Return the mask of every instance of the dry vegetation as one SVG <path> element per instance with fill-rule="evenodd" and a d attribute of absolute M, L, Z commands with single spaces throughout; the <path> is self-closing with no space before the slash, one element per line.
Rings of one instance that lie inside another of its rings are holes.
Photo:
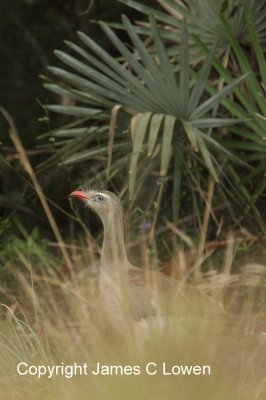
<path fill-rule="evenodd" d="M 70 277 L 59 277 L 54 270 L 48 276 L 46 264 L 44 273 L 36 273 L 36 265 L 32 265 L 29 259 L 21 254 L 21 264 L 17 275 L 21 295 L 1 307 L 1 383 L 0 398 L 21 399 L 84 399 L 90 397 L 97 399 L 151 398 L 156 399 L 225 399 L 254 400 L 264 399 L 266 394 L 265 377 L 266 360 L 265 353 L 266 328 L 265 323 L 265 266 L 258 264 L 249 264 L 243 266 L 241 275 L 232 273 L 232 248 L 227 248 L 222 273 L 217 273 L 213 270 L 195 282 L 193 278 L 193 271 L 177 286 L 182 289 L 167 310 L 157 308 L 157 315 L 135 322 L 125 308 L 127 292 L 115 309 L 101 306 L 97 294 L 96 277 L 89 265 L 90 261 L 83 256 L 76 265 L 78 271 Z M 88 370 L 95 369 L 97 362 L 108 365 L 138 365 L 141 370 L 141 375 L 75 376 L 71 379 L 61 376 L 53 378 L 31 376 L 18 376 L 16 369 L 19 362 L 25 362 L 29 365 L 70 365 L 87 363 Z M 194 376 L 163 376 L 161 369 L 164 361 L 168 370 L 174 365 L 210 365 L 212 374 Z M 145 374 L 145 365 L 150 362 L 156 362 L 159 372 L 155 377 Z"/>
<path fill-rule="evenodd" d="M 180 81 L 187 81 L 186 87 L 166 91 L 176 79 L 174 71 L 169 76 L 169 68 L 177 57 L 158 68 L 156 60 L 150 59 L 150 48 L 136 42 L 136 52 L 128 54 L 129 71 L 124 80 L 124 64 L 115 63 L 115 73 L 125 89 L 117 88 L 116 82 L 106 78 L 105 72 L 114 61 L 109 55 L 102 65 L 102 86 L 107 82 L 107 98 L 101 97 L 100 107 L 109 112 L 112 104 L 110 136 L 107 147 L 108 155 L 102 156 L 107 137 L 109 118 L 102 119 L 102 113 L 92 114 L 98 131 L 86 128 L 74 130 L 70 125 L 47 133 L 65 139 L 53 161 L 67 164 L 89 160 L 94 162 L 89 174 L 103 173 L 103 165 L 112 166 L 110 178 L 128 169 L 127 161 L 131 158 L 131 178 L 126 177 L 121 191 L 136 199 L 148 180 L 145 175 L 138 174 L 146 164 L 152 190 L 146 211 L 153 221 L 140 240 L 132 240 L 129 246 L 134 254 L 136 246 L 146 262 L 156 269 L 163 251 L 148 254 L 147 243 L 156 250 L 156 235 L 159 230 L 158 217 L 161 210 L 165 211 L 167 236 L 177 253 L 162 270 L 171 274 L 172 290 L 166 303 L 153 287 L 143 288 L 152 292 L 154 313 L 146 318 L 135 320 L 128 306 L 130 296 L 125 286 L 113 285 L 116 305 L 100 302 L 98 290 L 98 264 L 94 261 L 99 254 L 99 245 L 89 236 L 89 248 L 76 240 L 66 246 L 52 211 L 51 202 L 43 191 L 40 170 L 33 167 L 10 115 L 5 109 L 0 109 L 9 126 L 9 134 L 16 150 L 15 158 L 19 160 L 30 181 L 24 180 L 37 194 L 56 241 L 55 245 L 61 252 L 61 258 L 38 244 L 34 256 L 27 253 L 27 247 L 11 248 L 17 260 L 5 270 L 14 271 L 11 288 L 8 284 L 0 285 L 0 398 L 21 399 L 125 399 L 163 399 L 266 400 L 265 372 L 266 368 L 266 288 L 265 236 L 243 230 L 240 236 L 226 238 L 227 227 L 223 223 L 224 217 L 216 219 L 214 208 L 217 203 L 220 208 L 220 198 L 216 192 L 218 177 L 212 159 L 221 164 L 231 188 L 223 194 L 230 211 L 235 200 L 237 209 L 243 208 L 243 216 L 233 215 L 232 220 L 240 230 L 248 213 L 265 235 L 263 196 L 265 189 L 265 128 L 263 124 L 266 110 L 260 83 L 266 69 L 259 37 L 251 23 L 249 9 L 244 9 L 250 28 L 250 44 L 244 41 L 246 54 L 239 46 L 239 37 L 225 31 L 228 47 L 222 60 L 215 60 L 215 80 L 210 87 L 207 70 L 212 68 L 212 59 L 208 58 L 200 67 L 206 73 L 188 76 L 188 43 L 181 46 Z M 120 108 L 128 110 L 132 125 L 137 121 L 143 129 L 132 129 L 133 153 L 124 158 L 125 147 L 113 142 L 114 129 Z M 23 372 L 27 364 L 42 368 L 58 366 L 58 374 L 52 378 L 18 374 L 17 367 L 21 362 Z M 198 220 L 191 234 L 178 220 L 178 208 L 190 198 L 190 189 L 193 200 L 193 214 L 184 215 L 184 220 Z M 149 139 L 149 148 L 155 135 L 152 122 L 157 122 L 156 134 L 163 129 L 158 146 L 137 166 L 145 132 Z M 156 29 L 167 35 L 172 33 L 168 22 L 166 28 L 150 18 L 159 59 L 165 60 L 166 52 Z M 148 56 L 154 82 L 159 82 L 156 95 L 150 91 L 150 77 L 140 64 L 136 76 L 134 70 L 137 53 Z M 182 366 L 210 366 L 210 373 L 198 375 L 163 374 L 163 364 L 166 372 Z M 250 173 L 225 162 L 229 150 L 239 150 L 237 154 L 253 168 Z M 237 245 L 254 245 L 262 245 L 261 255 L 244 260 L 237 250 Z M 216 125 L 221 136 L 229 139 L 226 147 L 214 136 L 217 152 L 210 153 L 209 134 Z M 118 374 L 99 376 L 91 374 L 98 364 L 117 367 Z M 67 373 L 75 363 L 88 366 L 88 375 L 69 377 Z M 181 165 L 179 147 L 170 141 L 180 133 L 185 156 Z M 239 118 L 240 128 L 225 133 L 224 126 L 231 125 L 231 116 Z M 208 231 L 212 217 L 215 222 L 216 239 L 208 244 Z M 47 109 L 69 115 L 69 104 L 61 104 Z M 251 68 L 249 57 L 259 69 L 244 83 L 245 73 Z M 123 18 L 124 29 L 134 38 L 135 30 L 127 19 Z M 168 178 L 173 184 L 164 203 L 162 195 Z M 119 374 L 127 366 L 132 366 L 140 375 Z M 85 109 L 71 107 L 71 116 L 82 117 Z M 157 365 L 158 373 L 151 376 L 145 372 L 147 363 L 152 363 L 151 370 Z M 70 59 L 66 53 L 57 50 L 56 55 L 67 65 Z M 45 87 L 62 95 L 62 87 L 54 83 Z M 177 247 L 180 242 L 191 250 L 186 255 Z M 178 187 L 185 174 L 185 197 Z M 122 55 L 127 47 L 119 40 L 118 50 Z M 73 88 L 66 85 L 63 94 L 73 95 Z M 135 83 L 131 94 L 128 90 L 128 77 Z M 222 259 L 211 253 L 221 247 Z M 237 103 L 226 98 L 227 92 L 236 97 Z M 172 194 L 173 215 L 168 214 Z M 71 57 L 72 68 L 81 66 Z M 182 99 L 176 108 L 177 95 L 180 91 Z M 167 172 L 168 156 L 174 159 Z M 221 98 L 225 102 L 221 114 L 216 112 L 222 105 Z M 132 105 L 135 110 L 144 112 L 131 115 Z M 80 140 L 86 131 L 87 143 Z M 58 68 L 51 67 L 50 72 L 58 73 Z M 167 152 L 160 152 L 165 142 Z M 206 167 L 210 178 L 206 184 Z M 75 82 L 80 90 L 78 75 Z M 184 109 L 188 122 L 182 117 Z M 114 96 L 110 105 L 109 93 Z M 211 95 L 207 101 L 205 90 Z M 225 159 L 219 157 L 223 150 Z M 186 96 L 187 104 L 181 104 Z M 261 21 L 261 12 L 256 14 Z M 220 97 L 217 103 L 217 89 Z M 91 82 L 88 76 L 87 87 Z"/>

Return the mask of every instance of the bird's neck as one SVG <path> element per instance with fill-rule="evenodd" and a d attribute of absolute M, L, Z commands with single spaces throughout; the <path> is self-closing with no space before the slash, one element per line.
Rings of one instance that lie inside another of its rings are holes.
<path fill-rule="evenodd" d="M 104 222 L 104 234 L 102 250 L 101 257 L 101 267 L 103 271 L 111 273 L 118 270 L 122 271 L 127 269 L 129 264 L 125 248 L 124 235 L 123 218 L 121 213 L 115 213 L 108 216 L 108 220 Z"/>

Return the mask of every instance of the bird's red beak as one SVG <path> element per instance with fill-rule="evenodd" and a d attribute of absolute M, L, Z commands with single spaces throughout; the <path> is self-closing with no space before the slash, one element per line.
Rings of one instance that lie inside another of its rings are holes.
<path fill-rule="evenodd" d="M 70 193 L 69 197 L 76 197 L 82 200 L 83 201 L 89 200 L 88 199 L 86 195 L 83 191 L 72 191 L 74 192 Z"/>

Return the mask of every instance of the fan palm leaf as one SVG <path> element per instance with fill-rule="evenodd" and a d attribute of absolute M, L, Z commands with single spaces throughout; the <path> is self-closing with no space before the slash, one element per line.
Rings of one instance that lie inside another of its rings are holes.
<path fill-rule="evenodd" d="M 74 72 L 69 72 L 63 68 L 49 67 L 49 71 L 58 79 L 59 83 L 45 84 L 46 88 L 55 92 L 67 94 L 71 97 L 75 96 L 79 103 L 84 99 L 86 106 L 68 106 L 52 105 L 48 106 L 48 110 L 78 117 L 86 117 L 98 122 L 106 121 L 106 113 L 110 112 L 110 107 L 119 104 L 125 108 L 129 108 L 138 115 L 136 132 L 133 132 L 133 149 L 130 167 L 130 197 L 132 197 L 135 185 L 137 163 L 139 155 L 148 142 L 147 151 L 150 156 L 158 139 L 161 144 L 161 174 L 166 175 L 172 151 L 172 141 L 174 134 L 179 135 L 175 127 L 176 121 L 181 124 L 193 149 L 201 154 L 206 166 L 217 182 L 218 177 L 209 148 L 217 149 L 230 157 L 229 152 L 215 139 L 207 135 L 207 129 L 235 123 L 237 119 L 225 118 L 212 118 L 210 113 L 218 103 L 245 79 L 246 74 L 232 81 L 221 90 L 208 98 L 204 98 L 204 93 L 212 62 L 214 50 L 213 48 L 203 64 L 195 81 L 190 75 L 187 30 L 183 22 L 180 49 L 179 75 L 174 69 L 170 61 L 159 31 L 153 16 L 149 17 L 156 58 L 147 50 L 132 24 L 124 15 L 121 20 L 134 48 L 133 53 L 107 24 L 101 23 L 101 27 L 110 40 L 129 65 L 128 70 L 116 59 L 109 56 L 107 52 L 100 47 L 83 33 L 78 33 L 80 40 L 91 52 L 67 41 L 67 46 L 81 57 L 82 61 L 63 51 L 55 51 L 56 56 Z M 70 158 L 67 162 L 87 160 L 93 153 L 86 152 Z"/>

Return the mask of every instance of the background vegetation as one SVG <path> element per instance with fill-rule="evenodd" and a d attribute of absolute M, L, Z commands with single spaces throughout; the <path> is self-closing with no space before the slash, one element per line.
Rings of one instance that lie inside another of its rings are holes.
<path fill-rule="evenodd" d="M 192 282 L 225 311 L 227 317 L 216 325 L 217 311 L 197 315 L 188 331 L 199 332 L 197 340 L 180 333 L 179 341 L 187 350 L 185 362 L 216 358 L 217 373 L 208 387 L 195 384 L 187 395 L 194 398 L 200 387 L 208 398 L 221 380 L 220 390 L 231 398 L 265 399 L 265 387 L 261 374 L 264 364 L 262 346 L 265 334 L 265 273 L 266 103 L 265 99 L 266 77 L 266 6 L 264 1 L 164 0 L 145 1 L 125 0 L 107 1 L 13 0 L 9 5 L 1 3 L 0 47 L 2 58 L 0 66 L 1 101 L 0 136 L 0 205 L 1 209 L 0 230 L 0 291 L 3 310 L 1 320 L 2 376 L 9 394 L 13 383 L 6 371 L 13 371 L 16 360 L 27 356 L 28 362 L 73 362 L 86 356 L 92 362 L 100 358 L 107 363 L 116 360 L 124 363 L 139 359 L 143 362 L 153 356 L 160 361 L 163 354 L 170 354 L 176 343 L 176 331 L 163 324 L 160 330 L 147 326 L 154 341 L 145 353 L 141 345 L 145 332 L 135 326 L 132 331 L 130 316 L 124 316 L 124 322 L 98 319 L 93 294 L 101 243 L 102 228 L 97 218 L 82 207 L 69 203 L 68 194 L 80 185 L 107 188 L 119 194 L 124 206 L 128 248 L 131 260 L 136 264 L 146 263 L 167 273 L 182 277 L 184 285 Z M 184 306 L 180 312 L 173 310 L 173 318 L 182 318 L 194 311 Z M 115 393 L 123 384 L 110 379 L 110 393 Z M 226 371 L 222 366 L 230 364 L 231 354 L 236 354 L 234 370 Z M 26 393 L 18 380 L 14 399 Z M 47 392 L 45 387 L 29 381 L 33 391 Z M 154 396 L 161 399 L 164 385 L 161 381 Z M 59 383 L 53 390 L 63 396 L 68 395 Z M 113 336 L 106 343 L 106 332 L 119 332 L 125 335 Z M 144 399 L 148 384 L 144 378 L 141 388 Z M 183 380 L 177 389 L 185 393 L 188 387 Z M 193 357 L 190 350 L 194 345 L 202 350 Z M 173 382 L 167 392 L 175 394 L 177 387 Z M 122 354 L 117 345 L 122 336 L 124 340 Z M 156 344 L 164 339 L 161 354 Z M 98 334 L 88 340 L 87 331 Z M 95 385 L 96 398 L 103 398 Z M 87 310 L 95 310 L 96 319 Z M 211 346 L 203 346 L 204 338 Z M 133 383 L 132 394 L 137 391 Z"/>
<path fill-rule="evenodd" d="M 11 115 L 45 195 L 53 203 L 52 212 L 66 241 L 70 231 L 69 205 L 67 194 L 81 182 L 86 180 L 121 193 L 126 212 L 126 220 L 131 228 L 128 239 L 136 240 L 141 229 L 149 229 L 147 245 L 153 251 L 159 250 L 159 259 L 167 258 L 172 246 L 167 250 L 164 243 L 168 242 L 173 230 L 172 223 L 179 225 L 203 251 L 204 241 L 225 240 L 228 229 L 248 230 L 248 237 L 265 235 L 265 77 L 266 65 L 264 56 L 266 29 L 263 18 L 266 12 L 264 2 L 212 1 L 201 2 L 157 1 L 153 3 L 121 0 L 112 3 L 112 11 L 106 2 L 14 1 L 10 7 L 1 6 L 7 17 L 2 21 L 1 50 L 4 61 L 1 65 L 1 104 Z M 49 241 L 53 237 L 45 214 L 23 168 L 8 133 L 6 118 L 1 118 L 1 225 L 3 254 L 9 254 L 8 242 L 21 239 L 22 230 Z M 100 228 L 94 219 L 90 225 L 96 234 Z M 85 222 L 89 216 L 82 214 Z"/>

